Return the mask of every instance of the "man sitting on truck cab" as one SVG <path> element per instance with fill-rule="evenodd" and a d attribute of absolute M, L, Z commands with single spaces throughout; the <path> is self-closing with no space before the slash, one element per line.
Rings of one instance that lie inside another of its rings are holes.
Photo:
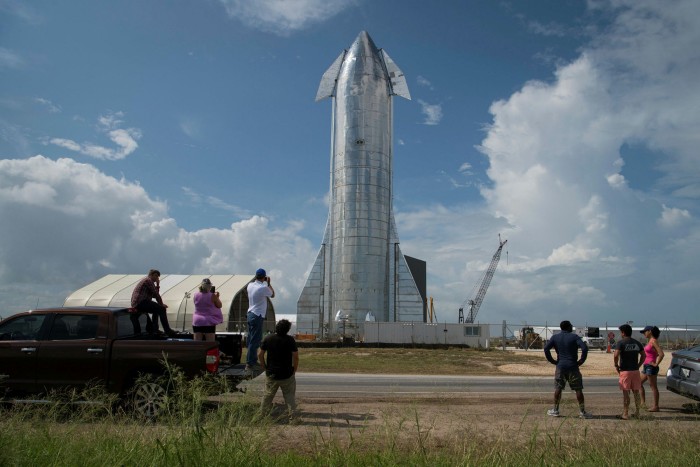
<path fill-rule="evenodd" d="M 152 329 L 146 329 L 150 333 L 158 333 L 158 319 L 162 323 L 164 332 L 170 337 L 174 337 L 178 335 L 177 331 L 172 330 L 167 319 L 167 305 L 164 304 L 159 292 L 160 271 L 156 269 L 151 269 L 146 276 L 137 283 L 132 293 L 131 300 L 131 306 L 137 313 L 132 321 L 134 325 L 134 332 L 139 335 L 141 331 L 138 316 L 144 313 L 153 315 L 153 320 Z M 156 302 L 152 301 L 155 297 Z"/>

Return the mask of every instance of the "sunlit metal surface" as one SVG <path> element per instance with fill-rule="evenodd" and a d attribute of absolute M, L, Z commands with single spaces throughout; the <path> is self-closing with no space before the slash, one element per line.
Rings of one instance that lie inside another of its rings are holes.
<path fill-rule="evenodd" d="M 333 97 L 331 172 L 331 203 L 323 244 L 297 304 L 297 323 L 299 332 L 330 334 L 339 327 L 333 318 L 339 313 L 348 318 L 346 322 L 361 326 L 362 321 L 369 311 L 380 321 L 422 321 L 424 304 L 398 244 L 392 204 L 392 94 L 411 99 L 403 73 L 388 55 L 378 49 L 368 34 L 363 30 L 348 50 L 343 52 L 323 75 L 316 98 Z"/>

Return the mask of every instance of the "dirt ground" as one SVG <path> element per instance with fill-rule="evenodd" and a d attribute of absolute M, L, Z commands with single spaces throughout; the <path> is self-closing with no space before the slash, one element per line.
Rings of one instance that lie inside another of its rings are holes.
<path fill-rule="evenodd" d="M 590 350 L 585 364 L 580 367 L 581 372 L 584 377 L 589 376 L 614 376 L 617 374 L 614 368 L 613 357 L 613 353 L 607 353 L 603 351 L 595 350 Z M 498 370 L 504 374 L 513 375 L 523 375 L 542 376 L 553 375 L 554 367 L 545 358 L 543 351 L 539 350 L 530 350 L 526 352 L 531 355 L 539 356 L 542 360 L 536 364 L 508 364 L 499 366 Z M 670 350 L 661 362 L 659 375 L 665 375 L 671 362 Z M 516 350 L 512 352 L 527 353 L 523 350 Z"/>
<path fill-rule="evenodd" d="M 622 421 L 616 418 L 622 408 L 622 393 L 586 395 L 586 407 L 595 417 L 590 420 L 578 419 L 578 409 L 573 391 L 565 391 L 560 409 L 563 416 L 559 418 L 547 417 L 546 412 L 551 405 L 551 395 L 514 396 L 506 394 L 490 395 L 461 395 L 414 398 L 390 398 L 327 399 L 305 398 L 302 393 L 297 396 L 302 414 L 296 424 L 275 423 L 271 429 L 280 442 L 280 449 L 317 451 L 332 442 L 336 445 L 371 448 L 379 441 L 412 450 L 419 446 L 431 449 L 459 449 L 467 443 L 482 442 L 530 443 L 534 436 L 550 443 L 552 436 L 565 440 L 579 441 L 619 435 L 630 431 L 648 434 L 649 427 L 697 430 L 700 415 L 686 413 L 682 407 L 691 400 L 668 392 L 664 388 L 661 393 L 661 412 L 651 414 L 644 410 L 639 420 Z M 612 354 L 592 351 L 582 369 L 585 383 L 585 376 L 615 376 Z M 500 374 L 541 376 L 553 375 L 554 367 L 542 357 L 542 362 L 525 365 L 503 365 L 497 368 Z M 665 374 L 670 360 L 669 356 L 662 363 L 661 374 Z M 282 397 L 278 393 L 276 412 L 281 412 Z"/>

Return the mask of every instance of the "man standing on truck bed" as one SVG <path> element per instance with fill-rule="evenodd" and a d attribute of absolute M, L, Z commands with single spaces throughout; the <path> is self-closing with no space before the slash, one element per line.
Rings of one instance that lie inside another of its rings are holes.
<path fill-rule="evenodd" d="M 574 390 L 579 404 L 579 417 L 586 419 L 592 418 L 591 414 L 585 411 L 582 377 L 579 368 L 586 360 L 588 349 L 581 337 L 574 333 L 572 324 L 567 320 L 560 322 L 561 333 L 553 335 L 544 348 L 545 356 L 549 362 L 556 365 L 555 378 L 554 407 L 548 410 L 547 415 L 555 417 L 560 417 L 559 408 L 562 392 L 568 382 L 570 389 Z M 553 347 L 557 353 L 556 361 L 550 354 Z M 582 349 L 580 358 L 578 358 L 578 348 Z"/>
<path fill-rule="evenodd" d="M 160 271 L 151 268 L 146 276 L 137 283 L 132 293 L 131 300 L 131 307 L 137 311 L 132 320 L 134 327 L 134 332 L 138 335 L 141 331 L 138 316 L 143 313 L 153 315 L 153 329 L 146 331 L 158 333 L 158 319 L 162 323 L 164 332 L 170 337 L 178 336 L 177 332 L 171 329 L 167 317 L 167 305 L 164 304 L 159 292 Z M 153 302 L 154 297 L 158 303 Z"/>
<path fill-rule="evenodd" d="M 254 281 L 248 284 L 247 291 L 249 303 L 249 307 L 247 313 L 248 335 L 247 340 L 248 345 L 245 372 L 247 374 L 252 374 L 253 370 L 257 363 L 257 351 L 260 345 L 262 338 L 262 331 L 264 320 L 266 316 L 268 298 L 274 298 L 275 294 L 274 290 L 270 284 L 270 277 L 267 276 L 264 269 L 260 268 L 256 272 Z"/>

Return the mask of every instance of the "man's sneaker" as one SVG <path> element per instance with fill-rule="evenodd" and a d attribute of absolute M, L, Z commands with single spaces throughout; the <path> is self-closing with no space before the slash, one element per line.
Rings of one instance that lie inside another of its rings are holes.
<path fill-rule="evenodd" d="M 560 415 L 559 410 L 554 408 L 548 410 L 547 413 L 548 416 L 557 417 L 561 416 Z"/>
<path fill-rule="evenodd" d="M 585 411 L 580 411 L 579 414 L 579 418 L 584 419 L 592 419 L 593 417 L 594 416 L 590 413 Z"/>

